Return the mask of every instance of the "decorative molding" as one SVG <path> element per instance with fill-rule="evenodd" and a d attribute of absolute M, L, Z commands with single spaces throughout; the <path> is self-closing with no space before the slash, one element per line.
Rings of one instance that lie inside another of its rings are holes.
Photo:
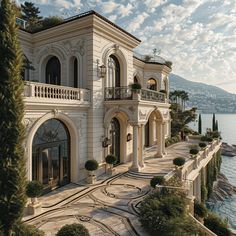
<path fill-rule="evenodd" d="M 146 119 L 147 113 L 145 112 L 141 112 L 143 111 L 139 110 L 139 119 L 144 120 Z"/>

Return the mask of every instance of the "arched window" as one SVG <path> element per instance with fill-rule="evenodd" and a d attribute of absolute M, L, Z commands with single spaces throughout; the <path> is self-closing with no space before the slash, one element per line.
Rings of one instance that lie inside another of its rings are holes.
<path fill-rule="evenodd" d="M 156 91 L 157 89 L 157 83 L 155 79 L 152 78 L 148 80 L 147 85 L 147 89 L 154 90 Z"/>
<path fill-rule="evenodd" d="M 48 61 L 46 65 L 46 83 L 51 84 L 60 85 L 61 83 L 61 65 L 59 60 L 56 56 L 52 56 Z"/>
<path fill-rule="evenodd" d="M 120 87 L 120 65 L 118 59 L 113 55 L 111 55 L 108 59 L 108 76 L 107 87 Z"/>
<path fill-rule="evenodd" d="M 78 88 L 78 62 L 77 58 L 74 58 L 73 65 L 73 75 L 74 79 L 73 77 L 74 81 L 74 88 Z"/>
<path fill-rule="evenodd" d="M 32 151 L 32 179 L 37 180 L 44 184 L 45 188 L 51 188 L 68 183 L 70 180 L 70 139 L 68 130 L 66 126 L 60 121 L 56 119 L 50 119 L 42 124 L 37 131 L 35 135 L 33 140 Z"/>
<path fill-rule="evenodd" d="M 139 82 L 138 83 L 138 79 L 135 75 L 133 83 L 138 84 Z"/>

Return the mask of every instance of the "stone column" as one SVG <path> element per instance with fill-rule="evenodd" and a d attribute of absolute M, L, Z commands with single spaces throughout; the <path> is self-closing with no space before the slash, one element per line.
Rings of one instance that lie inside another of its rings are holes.
<path fill-rule="evenodd" d="M 157 156 L 158 158 L 162 158 L 163 156 L 163 143 L 162 145 L 163 139 L 163 126 L 161 122 L 156 122 L 156 126 L 157 140 Z"/>
<path fill-rule="evenodd" d="M 141 168 L 143 168 L 145 166 L 144 161 L 144 125 L 142 124 L 140 128 L 139 126 L 139 163 Z"/>
<path fill-rule="evenodd" d="M 135 172 L 139 172 L 140 169 L 138 157 L 138 130 L 139 128 L 137 124 L 134 124 L 133 127 L 133 158 L 132 167 L 131 165 L 130 170 Z"/>
<path fill-rule="evenodd" d="M 165 155 L 166 155 L 165 144 L 165 134 L 166 126 L 165 128 L 166 123 L 162 123 L 161 127 L 162 125 L 162 154 Z"/>

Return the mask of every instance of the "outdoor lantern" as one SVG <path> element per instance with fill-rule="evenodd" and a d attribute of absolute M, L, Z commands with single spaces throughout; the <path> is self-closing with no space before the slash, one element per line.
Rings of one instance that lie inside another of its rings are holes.
<path fill-rule="evenodd" d="M 101 65 L 100 67 L 99 65 L 100 73 L 100 77 L 104 78 L 106 75 L 106 66 L 105 65 Z"/>

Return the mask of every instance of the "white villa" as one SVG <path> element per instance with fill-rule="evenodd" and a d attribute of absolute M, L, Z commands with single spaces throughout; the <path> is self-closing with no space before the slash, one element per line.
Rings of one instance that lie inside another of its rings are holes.
<path fill-rule="evenodd" d="M 131 171 L 139 172 L 144 166 L 143 154 L 144 148 L 157 144 L 157 151 L 156 156 L 161 157 L 165 154 L 165 140 L 170 134 L 170 121 L 168 96 L 169 92 L 169 83 L 168 76 L 171 70 L 165 60 L 153 61 L 155 60 L 146 61 L 134 55 L 134 49 L 139 45 L 141 41 L 94 11 L 90 11 L 67 20 L 61 24 L 35 33 L 30 33 L 24 30 L 19 30 L 20 41 L 24 55 L 31 62 L 35 70 L 24 70 L 24 76 L 26 81 L 24 91 L 25 113 L 24 120 L 27 130 L 25 145 L 27 157 L 27 176 L 29 180 L 39 180 L 48 188 L 59 186 L 72 182 L 76 183 L 86 177 L 87 173 L 84 167 L 85 162 L 90 159 L 96 159 L 100 165 L 97 174 L 105 173 L 105 157 L 109 154 L 113 154 L 119 158 L 116 165 L 132 161 Z M 142 89 L 131 89 L 134 82 L 141 84 Z"/>

